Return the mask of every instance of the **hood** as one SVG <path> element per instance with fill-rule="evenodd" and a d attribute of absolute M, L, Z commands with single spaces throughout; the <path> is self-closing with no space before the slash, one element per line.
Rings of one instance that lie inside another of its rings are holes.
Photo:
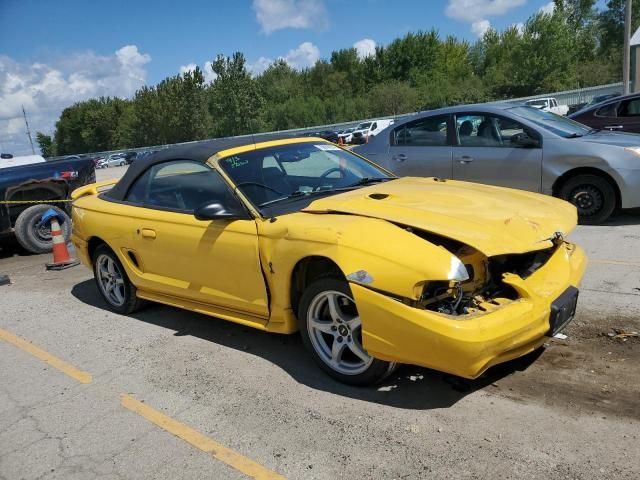
<path fill-rule="evenodd" d="M 432 178 L 420 178 L 407 177 L 320 199 L 312 203 L 302 211 L 312 213 L 338 213 L 377 218 L 429 232 L 459 241 L 476 249 L 489 256 L 511 253 L 521 253 L 551 247 L 550 237 L 558 230 L 566 235 L 575 227 L 577 220 L 576 209 L 567 202 L 547 196 L 523 191 L 450 180 L 443 181 Z"/>
<path fill-rule="evenodd" d="M 598 132 L 589 134 L 581 137 L 570 139 L 572 141 L 586 142 L 613 145 L 623 147 L 640 147 L 640 135 L 632 133 L 621 133 L 606 131 L 600 131 Z"/>

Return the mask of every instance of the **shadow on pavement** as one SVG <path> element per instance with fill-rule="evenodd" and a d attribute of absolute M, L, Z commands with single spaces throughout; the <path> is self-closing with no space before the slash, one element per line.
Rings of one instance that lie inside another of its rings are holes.
<path fill-rule="evenodd" d="M 19 245 L 17 241 L 14 237 L 6 237 L 1 239 L 0 240 L 0 259 L 8 258 L 16 256 L 27 256 L 32 255 Z"/>
<path fill-rule="evenodd" d="M 540 356 L 542 349 L 519 359 L 494 367 L 477 380 L 468 380 L 425 368 L 405 365 L 400 367 L 394 374 L 378 385 L 370 387 L 354 387 L 342 384 L 327 376 L 317 367 L 304 347 L 298 335 L 283 335 L 264 332 L 230 322 L 167 306 L 151 303 L 142 310 L 129 316 L 138 320 L 174 331 L 176 336 L 190 335 L 220 345 L 261 357 L 277 365 L 299 382 L 309 387 L 360 400 L 406 409 L 429 409 L 450 407 L 470 393 L 483 388 L 515 372 L 524 370 Z M 109 309 L 97 290 L 93 280 L 87 280 L 73 286 L 71 294 L 84 303 L 105 310 Z"/>
<path fill-rule="evenodd" d="M 640 208 L 631 209 L 621 210 L 615 213 L 609 220 L 605 222 L 602 226 L 613 226 L 636 225 L 640 225 Z"/>

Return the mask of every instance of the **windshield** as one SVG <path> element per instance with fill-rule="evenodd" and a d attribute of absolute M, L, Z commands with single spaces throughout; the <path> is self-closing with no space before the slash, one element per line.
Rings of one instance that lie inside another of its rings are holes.
<path fill-rule="evenodd" d="M 517 107 L 509 108 L 508 111 L 513 114 L 534 122 L 539 126 L 551 132 L 566 138 L 572 138 L 582 136 L 592 131 L 590 127 L 567 118 L 553 113 L 526 106 L 519 106 Z"/>
<path fill-rule="evenodd" d="M 534 100 L 526 102 L 527 105 L 534 106 L 539 106 L 543 107 L 546 106 L 546 101 L 544 100 Z"/>
<path fill-rule="evenodd" d="M 288 144 L 259 149 L 223 158 L 219 162 L 220 167 L 231 179 L 236 186 L 263 215 L 272 215 L 271 207 L 277 205 L 281 207 L 277 213 L 285 213 L 298 210 L 304 206 L 299 204 L 299 200 L 334 194 L 341 191 L 395 178 L 389 175 L 376 166 L 348 151 L 342 149 L 330 143 L 310 142 Z"/>
<path fill-rule="evenodd" d="M 359 124 L 356 128 L 358 130 L 368 129 L 371 125 L 373 123 L 369 122 L 367 122 Z"/>

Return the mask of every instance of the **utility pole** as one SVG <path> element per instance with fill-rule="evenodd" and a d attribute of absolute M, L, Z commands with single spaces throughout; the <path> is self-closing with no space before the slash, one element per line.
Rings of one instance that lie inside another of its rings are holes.
<path fill-rule="evenodd" d="M 27 119 L 25 110 L 23 105 L 22 104 L 22 109 L 25 122 L 26 126 L 26 133 L 29 139 L 31 147 L 32 153 L 34 155 L 35 155 L 35 151 L 28 122 Z"/>
<path fill-rule="evenodd" d="M 623 65 L 623 94 L 626 95 L 629 93 L 630 59 L 630 47 L 631 25 L 632 4 L 632 0 L 626 0 L 625 11 L 624 40 Z"/>

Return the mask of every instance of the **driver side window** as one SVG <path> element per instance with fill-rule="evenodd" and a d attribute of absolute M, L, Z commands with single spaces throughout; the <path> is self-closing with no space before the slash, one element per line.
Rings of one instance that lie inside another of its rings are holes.
<path fill-rule="evenodd" d="M 231 193 L 218 173 L 203 163 L 187 160 L 175 160 L 153 165 L 136 180 L 125 197 L 125 201 L 137 204 L 144 207 L 188 213 L 192 213 L 199 205 L 216 200 L 221 200 Z"/>

